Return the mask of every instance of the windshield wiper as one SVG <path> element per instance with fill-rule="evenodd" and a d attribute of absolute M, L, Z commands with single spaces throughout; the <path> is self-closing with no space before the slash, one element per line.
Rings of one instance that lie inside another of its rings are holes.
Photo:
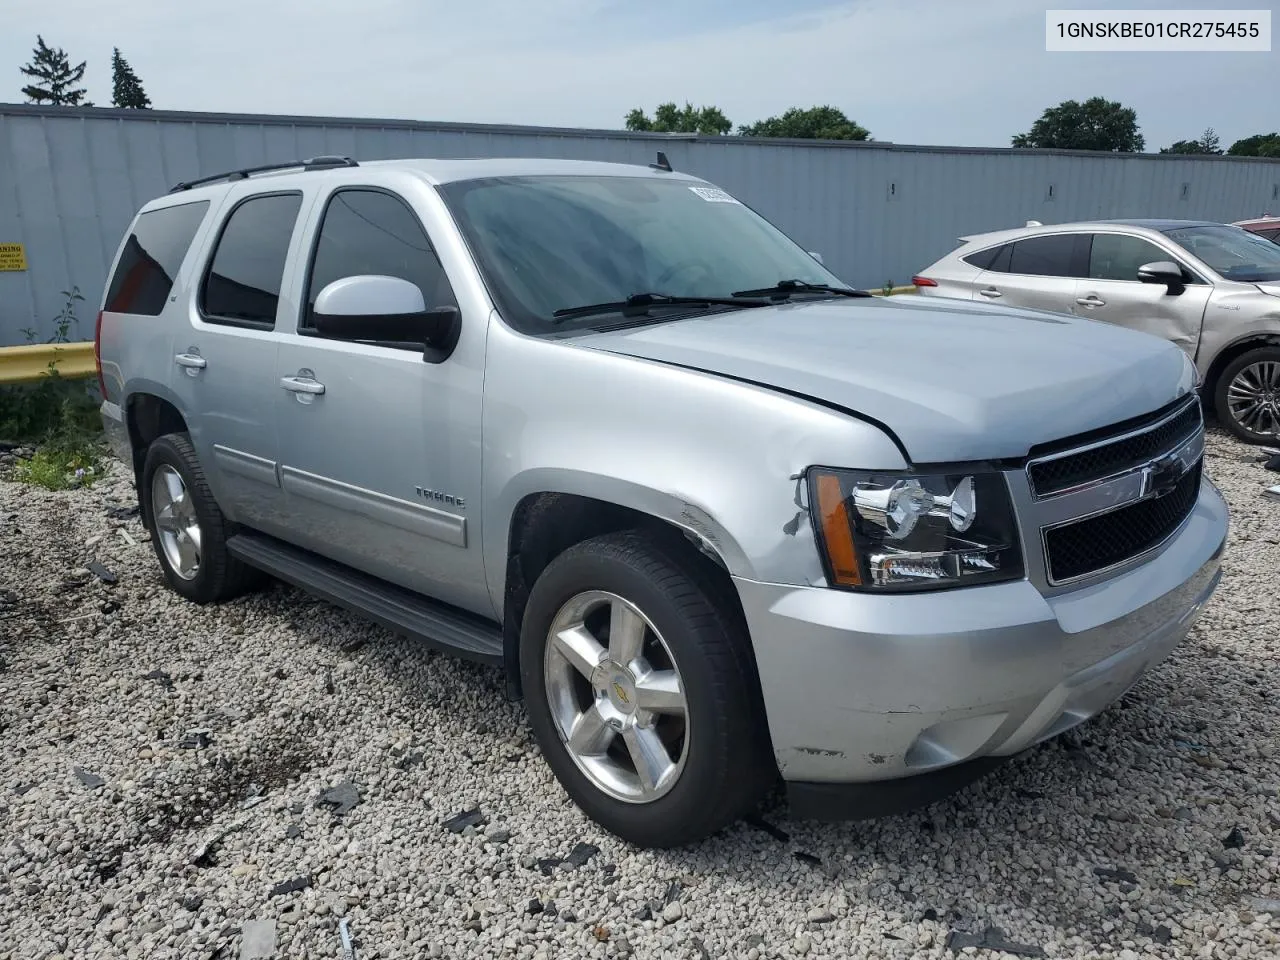
<path fill-rule="evenodd" d="M 823 293 L 849 297 L 869 297 L 873 295 L 866 291 L 820 284 L 814 284 L 796 279 L 784 279 L 772 287 L 734 292 L 734 297 L 752 297 L 767 296 L 777 299 L 784 299 L 796 293 Z"/>
<path fill-rule="evenodd" d="M 558 323 L 575 318 L 618 312 L 630 314 L 645 313 L 652 307 L 679 306 L 712 306 L 761 307 L 770 305 L 768 300 L 751 299 L 736 294 L 730 297 L 710 297 L 674 296 L 665 294 L 644 292 L 630 295 L 625 300 L 586 305 L 555 310 L 551 323 Z"/>

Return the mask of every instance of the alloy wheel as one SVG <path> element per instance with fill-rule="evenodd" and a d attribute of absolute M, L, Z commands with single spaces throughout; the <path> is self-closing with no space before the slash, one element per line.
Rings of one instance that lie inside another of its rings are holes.
<path fill-rule="evenodd" d="M 151 486 L 151 505 L 154 522 L 165 558 L 173 572 L 184 580 L 193 580 L 199 572 L 201 556 L 201 532 L 192 497 L 180 473 L 170 465 L 164 463 L 154 473 Z"/>
<path fill-rule="evenodd" d="M 1247 431 L 1264 436 L 1280 435 L 1280 361 L 1260 360 L 1242 368 L 1231 381 L 1227 391 L 1227 400 L 1230 417 Z"/>
<path fill-rule="evenodd" d="M 576 595 L 561 607 L 550 627 L 544 654 L 545 687 L 552 719 L 571 759 L 594 786 L 615 799 L 631 803 L 649 803 L 667 794 L 678 781 L 688 756 L 688 711 L 681 674 L 666 641 L 637 607 L 623 597 L 603 591 L 589 591 Z"/>

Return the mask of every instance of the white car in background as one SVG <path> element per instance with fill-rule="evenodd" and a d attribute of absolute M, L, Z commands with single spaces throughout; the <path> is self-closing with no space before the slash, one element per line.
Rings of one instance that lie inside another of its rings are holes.
<path fill-rule="evenodd" d="M 1042 225 L 1033 221 L 1021 228 L 961 237 L 959 247 L 912 278 L 920 294 L 1059 312 L 1133 328 L 1171 340 L 1192 357 L 1204 382 L 1203 397 L 1227 429 L 1249 443 L 1273 443 L 1280 435 L 1280 245 L 1237 226 L 1207 221 L 1136 219 Z"/>

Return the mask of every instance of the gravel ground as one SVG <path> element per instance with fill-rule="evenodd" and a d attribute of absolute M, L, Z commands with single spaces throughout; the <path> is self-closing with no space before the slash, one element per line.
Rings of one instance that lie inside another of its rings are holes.
<path fill-rule="evenodd" d="M 338 958 L 344 917 L 362 959 L 438 957 L 940 957 L 957 954 L 1069 957 L 1276 957 L 1280 950 L 1280 701 L 1275 692 L 1280 644 L 1280 504 L 1259 495 L 1279 475 L 1262 470 L 1256 452 L 1213 433 L 1209 469 L 1233 504 L 1233 531 L 1223 587 L 1186 644 L 1104 716 L 1010 764 L 963 793 L 918 813 L 871 823 L 828 825 L 789 821 L 775 800 L 760 820 L 680 852 L 637 852 L 603 833 L 567 802 L 526 733 L 522 708 L 503 700 L 498 672 L 442 658 L 280 585 L 220 608 L 197 609 L 168 592 L 132 506 L 132 488 L 118 464 L 90 489 L 57 494 L 0 482 L 0 958 Z"/>

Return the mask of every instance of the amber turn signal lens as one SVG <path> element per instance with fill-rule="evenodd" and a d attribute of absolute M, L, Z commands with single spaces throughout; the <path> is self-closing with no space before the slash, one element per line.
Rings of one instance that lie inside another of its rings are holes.
<path fill-rule="evenodd" d="M 846 501 L 843 495 L 839 478 L 828 473 L 817 476 L 816 491 L 824 541 L 831 571 L 837 584 L 845 586 L 860 586 L 862 582 Z"/>

